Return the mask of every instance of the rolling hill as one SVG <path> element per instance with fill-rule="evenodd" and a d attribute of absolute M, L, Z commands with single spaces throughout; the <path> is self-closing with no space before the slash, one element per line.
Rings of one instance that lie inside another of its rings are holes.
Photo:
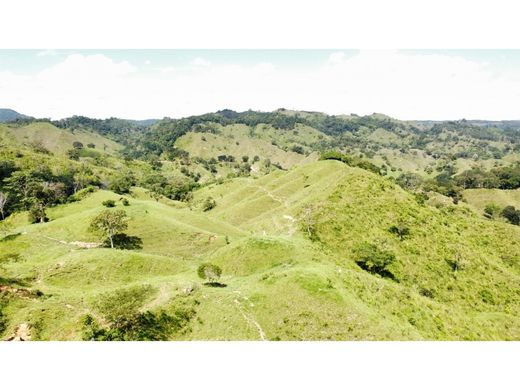
<path fill-rule="evenodd" d="M 0 126 L 3 149 L 0 154 L 1 191 L 16 199 L 8 207 L 0 247 L 0 334 L 3 339 L 29 337 L 34 340 L 520 340 L 520 228 L 502 220 L 484 218 L 481 210 L 491 199 L 502 206 L 517 204 L 516 190 L 464 188 L 460 198 L 442 189 L 443 172 L 451 170 L 450 180 L 458 184 L 455 162 L 467 159 L 466 155 L 448 159 L 449 148 L 473 145 L 485 154 L 500 146 L 506 151 L 488 168 L 514 167 L 516 138 L 501 128 L 487 129 L 486 137 L 498 134 L 498 138 L 476 141 L 477 125 L 465 123 L 409 123 L 382 116 L 333 118 L 310 112 L 238 113 L 226 111 L 190 119 L 158 121 L 144 128 L 131 128 L 126 121 L 77 119 L 57 123 L 38 121 Z M 99 213 L 125 212 L 129 224 L 112 249 L 104 237 L 88 228 Z M 93 143 L 98 156 L 69 154 L 74 142 Z M 202 280 L 200 268 L 207 263 L 221 268 L 221 278 Z M 45 223 L 31 223 L 35 205 L 44 209 Z M 64 187 L 54 198 L 45 190 Z M 27 190 L 13 191 L 13 181 Z M 471 164 L 490 160 L 470 157 Z"/>

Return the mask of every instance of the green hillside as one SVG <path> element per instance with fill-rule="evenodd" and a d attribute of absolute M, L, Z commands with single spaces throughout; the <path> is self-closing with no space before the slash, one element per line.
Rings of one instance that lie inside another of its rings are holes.
<path fill-rule="evenodd" d="M 5 339 L 62 340 L 520 340 L 520 231 L 513 208 L 505 218 L 502 209 L 508 206 L 520 207 L 519 137 L 509 123 L 433 122 L 403 122 L 382 115 L 330 117 L 320 113 L 279 110 L 271 113 L 222 111 L 202 116 L 140 123 L 111 118 L 104 120 L 76 117 L 55 121 L 26 119 L 0 126 L 0 338 Z M 492 215 L 483 215 L 490 202 L 496 204 Z"/>
<path fill-rule="evenodd" d="M 68 150 L 73 149 L 73 142 L 81 142 L 85 148 L 90 144 L 94 145 L 93 150 L 103 153 L 113 153 L 122 148 L 117 143 L 91 131 L 80 130 L 60 129 L 49 123 L 43 122 L 36 122 L 25 125 L 0 125 L 0 138 L 5 142 L 9 142 L 13 145 L 41 146 L 53 153 L 65 155 Z"/>
<path fill-rule="evenodd" d="M 184 310 L 190 314 L 183 328 L 168 335 L 169 339 L 331 339 L 335 340 L 378 339 L 519 339 L 520 321 L 517 314 L 520 307 L 519 228 L 501 223 L 485 221 L 461 206 L 441 210 L 418 204 L 414 197 L 386 180 L 366 171 L 334 161 L 322 161 L 303 166 L 286 173 L 274 172 L 260 179 L 241 179 L 195 191 L 195 201 L 213 195 L 218 205 L 207 213 L 180 204 L 172 205 L 127 196 L 131 204 L 123 207 L 118 195 L 108 191 L 97 191 L 83 200 L 49 210 L 50 223 L 26 225 L 21 215 L 13 220 L 17 228 L 1 243 L 3 256 L 10 259 L 3 265 L 11 294 L 3 313 L 9 319 L 3 335 L 12 334 L 19 323 L 29 323 L 35 339 L 82 339 L 82 320 L 88 312 L 102 323 L 106 320 L 95 304 L 103 295 L 133 287 L 136 294 L 144 294 L 139 309 L 172 314 Z M 124 209 L 131 218 L 127 234 L 142 239 L 142 249 L 123 250 L 84 247 L 100 240 L 87 230 L 89 219 L 104 208 L 100 203 L 107 199 L 116 199 L 116 209 Z M 356 246 L 365 241 L 394 254 L 396 259 L 391 265 L 392 278 L 368 272 L 356 264 Z M 224 288 L 205 286 L 197 277 L 197 265 L 209 261 L 222 267 Z M 410 228 L 410 235 L 401 240 L 387 230 L 399 220 Z M 315 220 L 311 238 L 305 227 L 308 218 Z M 309 218 L 302 214 L 310 203 L 316 205 Z"/>

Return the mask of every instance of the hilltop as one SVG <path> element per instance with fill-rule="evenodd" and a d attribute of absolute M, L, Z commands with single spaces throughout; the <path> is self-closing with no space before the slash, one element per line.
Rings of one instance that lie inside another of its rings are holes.
<path fill-rule="evenodd" d="M 0 108 L 0 123 L 3 122 L 8 122 L 13 121 L 19 119 L 23 119 L 30 118 L 27 116 L 19 113 L 11 109 Z"/>
<path fill-rule="evenodd" d="M 0 126 L 1 192 L 8 193 L 4 239 L 0 240 L 0 333 L 3 338 L 28 336 L 34 340 L 163 340 L 519 340 L 520 228 L 498 215 L 484 216 L 487 203 L 494 200 L 502 208 L 519 200 L 514 189 L 519 138 L 515 129 L 455 122 L 429 124 L 399 121 L 382 115 L 329 117 L 321 113 L 280 110 L 272 113 L 226 111 L 176 120 L 166 118 L 146 125 L 117 119 L 100 120 L 78 117 L 60 121 L 26 121 Z M 106 211 L 126 213 L 128 225 L 112 250 L 105 238 L 89 228 L 93 218 Z M 218 281 L 203 281 L 198 268 L 207 263 L 222 269 Z"/>

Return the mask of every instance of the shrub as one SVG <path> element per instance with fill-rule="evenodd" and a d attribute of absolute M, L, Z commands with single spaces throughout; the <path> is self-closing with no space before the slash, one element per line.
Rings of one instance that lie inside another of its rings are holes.
<path fill-rule="evenodd" d="M 211 197 L 208 197 L 205 201 L 203 205 L 203 211 L 205 212 L 210 210 L 216 207 L 217 205 L 216 201 Z"/>
<path fill-rule="evenodd" d="M 108 200 L 106 200 L 102 202 L 102 205 L 109 208 L 115 207 L 115 201 L 110 199 Z"/>
<path fill-rule="evenodd" d="M 402 222 L 400 222 L 396 225 L 392 226 L 388 229 L 390 233 L 394 234 L 399 237 L 400 240 L 403 240 L 410 235 L 410 229 Z"/>
<path fill-rule="evenodd" d="M 123 198 L 122 201 L 123 206 L 129 206 L 130 204 L 131 203 L 127 200 L 129 199 Z"/>
<path fill-rule="evenodd" d="M 507 206 L 501 211 L 500 215 L 506 219 L 512 224 L 516 225 L 520 225 L 520 210 L 516 210 L 514 206 Z"/>
<path fill-rule="evenodd" d="M 491 204 L 487 204 L 484 209 L 484 216 L 491 219 L 496 218 L 500 213 L 500 206 L 495 203 L 489 203 Z"/>
<path fill-rule="evenodd" d="M 380 275 L 380 276 L 393 278 L 393 275 L 389 271 L 387 267 L 395 261 L 395 256 L 390 252 L 379 249 L 376 245 L 366 242 L 364 242 L 356 248 L 355 253 L 356 263 L 363 269 L 371 273 Z"/>

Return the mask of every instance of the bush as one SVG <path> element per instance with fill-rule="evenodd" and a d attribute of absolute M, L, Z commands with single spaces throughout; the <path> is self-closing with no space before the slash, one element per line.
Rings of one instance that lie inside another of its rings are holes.
<path fill-rule="evenodd" d="M 497 217 L 500 213 L 500 206 L 495 203 L 489 203 L 491 204 L 487 204 L 484 209 L 484 216 L 488 218 L 493 219 Z"/>
<path fill-rule="evenodd" d="M 102 205 L 109 208 L 115 207 L 115 201 L 110 199 L 108 200 L 106 200 L 102 202 Z"/>
<path fill-rule="evenodd" d="M 356 263 L 363 269 L 371 273 L 380 275 L 380 276 L 393 278 L 393 276 L 390 272 L 387 267 L 395 261 L 395 256 L 391 253 L 387 251 L 381 250 L 375 245 L 367 242 L 364 242 L 356 248 L 355 253 Z"/>
<path fill-rule="evenodd" d="M 131 203 L 127 200 L 129 199 L 123 198 L 122 201 L 123 206 L 129 206 L 130 204 Z"/>
<path fill-rule="evenodd" d="M 516 210 L 514 206 L 507 206 L 502 210 L 503 211 L 499 214 L 511 223 L 511 224 L 516 225 L 520 225 L 520 210 Z"/>
<path fill-rule="evenodd" d="M 208 197 L 205 201 L 203 205 L 203 211 L 205 212 L 210 210 L 216 207 L 217 205 L 216 201 L 211 197 Z"/>
<path fill-rule="evenodd" d="M 398 236 L 401 241 L 403 240 L 410 235 L 410 230 L 404 223 L 400 222 L 396 225 L 394 225 L 389 228 L 389 232 Z"/>

